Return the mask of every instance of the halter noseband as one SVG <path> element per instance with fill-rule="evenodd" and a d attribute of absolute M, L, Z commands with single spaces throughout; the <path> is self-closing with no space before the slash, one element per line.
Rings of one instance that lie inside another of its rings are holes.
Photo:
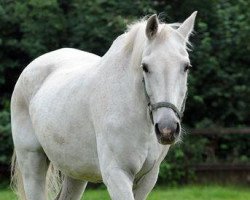
<path fill-rule="evenodd" d="M 153 115 L 153 111 L 163 107 L 172 109 L 178 118 L 181 120 L 182 117 L 185 109 L 185 105 L 187 97 L 187 92 L 186 92 L 181 108 L 180 112 L 177 107 L 173 104 L 169 102 L 160 102 L 153 104 L 151 104 L 149 95 L 148 94 L 146 89 L 145 80 L 143 76 L 143 80 L 142 80 L 144 88 L 145 95 L 148 102 L 149 113 L 152 124 L 154 124 Z"/>

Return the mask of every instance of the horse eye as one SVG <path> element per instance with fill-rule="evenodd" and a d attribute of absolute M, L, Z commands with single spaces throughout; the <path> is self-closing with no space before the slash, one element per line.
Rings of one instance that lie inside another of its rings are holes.
<path fill-rule="evenodd" d="M 145 73 L 148 73 L 149 72 L 147 64 L 142 64 L 142 68 Z"/>
<path fill-rule="evenodd" d="M 192 67 L 192 65 L 190 64 L 186 64 L 184 70 L 185 72 L 191 69 Z"/>

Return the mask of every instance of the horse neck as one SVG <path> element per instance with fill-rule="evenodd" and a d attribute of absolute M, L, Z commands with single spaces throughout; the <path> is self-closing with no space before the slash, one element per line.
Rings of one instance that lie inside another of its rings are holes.
<path fill-rule="evenodd" d="M 143 50 L 145 42 L 142 37 L 139 37 L 139 33 L 134 36 L 133 40 L 128 43 L 127 39 L 129 33 L 126 33 L 117 38 L 113 43 L 111 47 L 108 52 L 104 55 L 102 59 L 104 63 L 103 69 L 103 73 L 105 73 L 108 80 L 111 75 L 113 79 L 112 81 L 120 84 L 121 86 L 122 93 L 129 98 L 129 104 L 134 111 L 138 111 L 142 115 L 140 116 L 145 122 L 145 118 L 147 111 L 147 101 L 144 90 L 142 82 L 143 75 L 140 68 L 142 57 Z M 147 119 L 145 123 L 148 123 Z M 116 75 L 114 76 L 114 72 Z"/>

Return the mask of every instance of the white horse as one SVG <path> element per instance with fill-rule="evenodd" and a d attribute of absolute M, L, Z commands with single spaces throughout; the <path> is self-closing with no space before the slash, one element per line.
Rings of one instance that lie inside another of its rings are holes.
<path fill-rule="evenodd" d="M 179 140 L 181 132 L 180 118 L 183 111 L 187 87 L 188 70 L 191 66 L 187 49 L 188 38 L 193 29 L 196 13 L 196 11 L 178 27 L 168 24 L 160 23 L 156 15 L 131 25 L 127 31 L 116 39 L 106 54 L 102 57 L 79 50 L 66 48 L 54 51 L 41 56 L 29 64 L 23 71 L 16 84 L 11 101 L 11 112 L 12 130 L 16 156 L 13 160 L 13 175 L 19 190 L 24 190 L 19 195 L 21 199 L 32 200 L 46 200 L 46 189 L 48 189 L 46 178 L 49 165 L 53 165 L 64 177 L 60 191 L 55 199 L 62 200 L 79 200 L 88 182 L 104 182 L 112 200 L 144 200 L 155 185 L 158 176 L 160 164 L 168 152 L 169 146 Z M 52 177 L 59 174 L 52 173 Z"/>

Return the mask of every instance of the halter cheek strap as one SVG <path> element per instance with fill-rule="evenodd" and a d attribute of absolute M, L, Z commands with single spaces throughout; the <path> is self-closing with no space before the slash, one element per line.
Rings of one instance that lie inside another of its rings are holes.
<path fill-rule="evenodd" d="M 169 102 L 160 102 L 153 104 L 151 104 L 150 99 L 150 98 L 147 92 L 144 77 L 142 81 L 143 83 L 145 95 L 147 99 L 148 103 L 149 113 L 152 124 L 154 124 L 153 117 L 153 111 L 157 110 L 158 109 L 163 107 L 172 109 L 178 118 L 181 120 L 181 119 L 183 116 L 184 111 L 185 109 L 185 105 L 187 97 L 187 91 L 186 93 L 181 107 L 181 111 L 179 111 L 177 107 L 173 104 Z"/>

